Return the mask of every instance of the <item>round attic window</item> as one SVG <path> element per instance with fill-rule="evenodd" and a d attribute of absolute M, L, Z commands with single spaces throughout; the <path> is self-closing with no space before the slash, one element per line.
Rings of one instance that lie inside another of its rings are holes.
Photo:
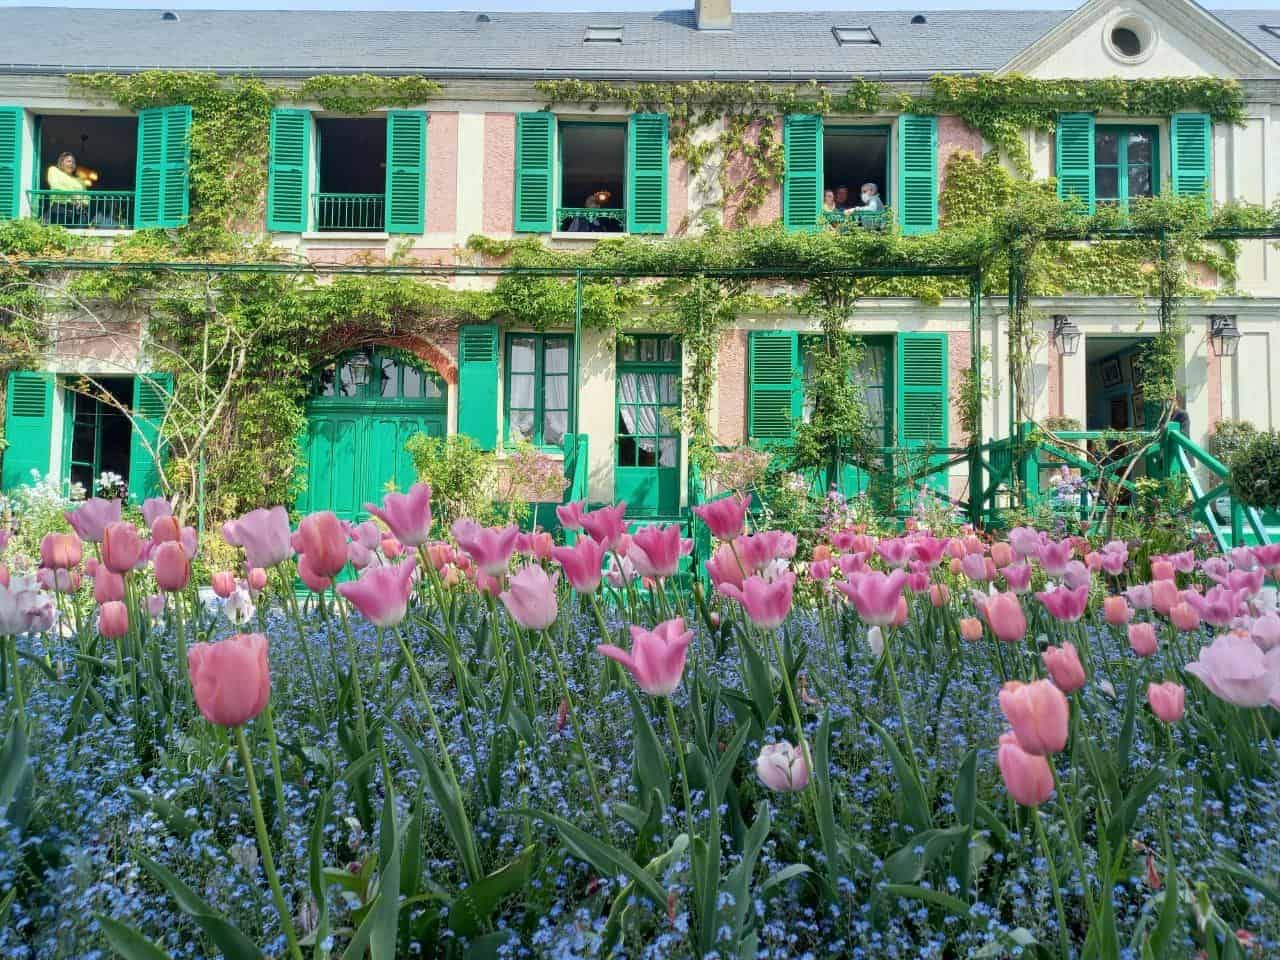
<path fill-rule="evenodd" d="M 1154 50 L 1157 38 L 1154 29 L 1146 19 L 1131 13 L 1122 13 L 1111 21 L 1104 30 L 1105 46 L 1110 56 L 1117 61 L 1128 64 L 1140 63 L 1148 58 Z"/>

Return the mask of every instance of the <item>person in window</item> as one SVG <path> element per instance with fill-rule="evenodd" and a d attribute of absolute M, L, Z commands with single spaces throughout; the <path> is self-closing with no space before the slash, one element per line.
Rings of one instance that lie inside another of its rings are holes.
<path fill-rule="evenodd" d="M 63 225 L 82 224 L 87 222 L 87 212 L 89 201 L 87 196 L 88 186 L 75 175 L 77 164 L 74 155 L 69 152 L 64 152 L 59 155 L 55 164 L 47 168 L 46 179 L 49 190 L 58 192 L 55 196 L 49 198 L 49 220 Z"/>
<path fill-rule="evenodd" d="M 877 184 L 870 182 L 862 184 L 860 190 L 861 204 L 853 209 L 868 212 L 882 212 L 884 208 Z"/>
<path fill-rule="evenodd" d="M 847 185 L 842 184 L 837 186 L 834 192 L 834 196 L 835 208 L 841 212 L 846 212 L 850 209 L 852 205 L 849 198 L 849 189 Z"/>
<path fill-rule="evenodd" d="M 830 225 L 838 225 L 844 221 L 846 215 L 837 207 L 834 190 L 826 189 L 823 194 L 821 220 Z"/>

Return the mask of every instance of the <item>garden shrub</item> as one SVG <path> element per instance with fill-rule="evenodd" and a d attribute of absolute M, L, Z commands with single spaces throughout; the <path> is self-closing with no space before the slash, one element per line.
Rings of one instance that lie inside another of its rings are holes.
<path fill-rule="evenodd" d="M 405 447 L 411 458 L 419 480 L 431 486 L 434 516 L 441 530 L 447 530 L 457 518 L 467 516 L 484 523 L 499 521 L 502 513 L 495 504 L 497 457 L 491 452 L 482 450 L 471 437 L 461 434 L 452 435 L 445 438 L 418 433 L 410 437 Z"/>
<path fill-rule="evenodd" d="M 1228 486 L 1233 496 L 1243 505 L 1260 509 L 1271 509 L 1280 508 L 1280 432 L 1269 431 L 1256 434 L 1245 446 L 1235 451 L 1231 459 Z"/>
<path fill-rule="evenodd" d="M 1259 432 L 1251 422 L 1243 420 L 1224 419 L 1216 423 L 1208 439 L 1208 448 L 1210 453 L 1224 464 L 1229 464 L 1235 453 L 1249 442 Z"/>

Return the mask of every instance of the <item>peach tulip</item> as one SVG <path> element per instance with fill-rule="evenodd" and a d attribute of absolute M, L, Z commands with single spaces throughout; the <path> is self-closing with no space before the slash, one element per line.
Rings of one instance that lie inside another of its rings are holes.
<path fill-rule="evenodd" d="M 1002 711 L 1010 723 L 1021 747 L 1031 753 L 1043 755 L 1059 752 L 1065 747 L 1069 728 L 1069 704 L 1062 690 L 1047 680 L 1038 680 L 1028 683 L 1010 681 L 1004 684 L 999 694 L 999 703 Z"/>
<path fill-rule="evenodd" d="M 267 638 L 261 634 L 238 634 L 218 642 L 194 644 L 188 651 L 188 668 L 197 706 L 206 720 L 219 726 L 236 727 L 255 719 L 266 707 L 271 689 Z"/>

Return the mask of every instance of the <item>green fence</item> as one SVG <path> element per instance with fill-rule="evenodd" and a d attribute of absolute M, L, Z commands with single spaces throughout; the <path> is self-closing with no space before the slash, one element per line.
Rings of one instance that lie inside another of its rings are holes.
<path fill-rule="evenodd" d="M 31 190 L 28 194 L 32 215 L 47 224 L 76 229 L 133 229 L 135 191 L 77 191 Z"/>
<path fill-rule="evenodd" d="M 385 195 L 381 193 L 363 194 L 341 193 L 318 193 L 313 196 L 313 221 L 317 231 L 380 232 L 385 231 Z"/>

